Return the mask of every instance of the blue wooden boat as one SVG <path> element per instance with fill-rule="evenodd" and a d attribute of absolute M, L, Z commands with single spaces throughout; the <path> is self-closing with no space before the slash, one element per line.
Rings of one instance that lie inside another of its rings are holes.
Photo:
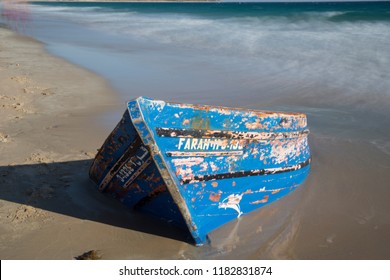
<path fill-rule="evenodd" d="M 127 110 L 119 123 L 100 149 L 90 169 L 90 177 L 97 184 L 100 191 L 109 193 L 131 208 L 150 213 L 177 225 L 188 228 L 197 245 L 201 245 L 205 242 L 210 231 L 234 219 L 277 200 L 292 191 L 304 181 L 309 172 L 311 158 L 308 143 L 307 117 L 302 113 L 269 112 L 172 103 L 140 97 L 129 102 Z"/>

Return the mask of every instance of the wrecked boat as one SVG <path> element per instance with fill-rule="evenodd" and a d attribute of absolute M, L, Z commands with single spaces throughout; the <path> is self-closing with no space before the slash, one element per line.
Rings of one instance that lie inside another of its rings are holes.
<path fill-rule="evenodd" d="M 129 102 L 128 107 L 121 120 L 109 136 L 99 151 L 90 169 L 90 177 L 97 185 L 100 191 L 109 193 L 129 207 L 160 217 L 171 223 L 188 229 L 197 245 L 203 245 L 207 239 L 207 234 L 216 228 L 232 220 L 275 201 L 297 188 L 305 179 L 309 173 L 311 157 L 308 142 L 307 116 L 300 113 L 271 112 L 171 103 L 140 97 Z"/>

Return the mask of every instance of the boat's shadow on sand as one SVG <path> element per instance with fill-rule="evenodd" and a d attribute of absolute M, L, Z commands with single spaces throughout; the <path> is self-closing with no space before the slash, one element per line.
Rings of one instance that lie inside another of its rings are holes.
<path fill-rule="evenodd" d="M 93 160 L 78 160 L 73 161 L 54 163 L 43 163 L 6 166 L 0 166 L 0 199 L 72 217 L 83 220 L 88 220 L 104 224 L 136 231 L 160 236 L 189 243 L 193 242 L 191 236 L 184 230 L 178 228 L 166 222 L 145 214 L 139 213 L 127 208 L 118 201 L 108 195 L 103 194 L 98 191 L 96 185 L 88 178 L 88 170 Z M 7 219 L 19 219 L 14 213 L 9 213 Z"/>

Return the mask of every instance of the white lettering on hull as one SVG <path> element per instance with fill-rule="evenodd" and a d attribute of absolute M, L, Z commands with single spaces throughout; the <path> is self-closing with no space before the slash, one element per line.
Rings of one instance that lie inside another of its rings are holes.
<path fill-rule="evenodd" d="M 193 151 L 200 150 L 210 151 L 227 150 L 233 150 L 238 151 L 243 150 L 243 147 L 238 140 L 228 140 L 210 139 L 184 138 L 179 138 L 178 140 L 177 149 L 180 150 L 189 150 Z"/>

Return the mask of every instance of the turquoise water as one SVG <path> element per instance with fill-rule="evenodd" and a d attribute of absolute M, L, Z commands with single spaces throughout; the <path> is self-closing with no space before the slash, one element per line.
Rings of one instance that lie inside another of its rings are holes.
<path fill-rule="evenodd" d="M 126 13 L 159 14 L 175 14 L 197 16 L 207 18 L 217 18 L 221 19 L 235 17 L 287 17 L 294 21 L 307 19 L 311 13 L 339 13 L 326 17 L 330 21 L 354 21 L 358 20 L 369 21 L 390 21 L 390 3 L 385 1 L 375 2 L 366 2 L 320 2 L 298 3 L 287 2 L 285 3 L 190 3 L 120 3 L 116 2 L 112 3 L 106 2 L 95 3 L 83 2 L 78 3 L 70 2 L 60 2 L 54 3 L 36 2 L 37 5 L 44 5 L 49 7 L 88 8 L 95 8 L 95 11 L 100 11 Z"/>
<path fill-rule="evenodd" d="M 112 129 L 124 111 L 126 101 L 141 95 L 168 101 L 273 110 L 306 112 L 311 133 L 309 139 L 313 156 L 312 171 L 304 188 L 279 203 L 222 228 L 213 234 L 211 246 L 200 249 L 181 243 L 168 254 L 173 258 L 233 258 L 368 259 L 389 258 L 390 214 L 389 194 L 390 166 L 390 2 L 315 3 L 64 3 L 41 3 L 11 8 L 3 3 L 0 22 L 43 42 L 51 53 L 96 72 L 108 80 L 118 93 L 123 108 L 104 119 L 108 131 Z M 109 252 L 129 259 L 139 255 L 148 258 L 159 258 L 159 252 L 153 249 L 146 252 L 132 252 L 125 247 L 122 252 Z M 145 245 L 150 237 L 143 236 Z"/>

